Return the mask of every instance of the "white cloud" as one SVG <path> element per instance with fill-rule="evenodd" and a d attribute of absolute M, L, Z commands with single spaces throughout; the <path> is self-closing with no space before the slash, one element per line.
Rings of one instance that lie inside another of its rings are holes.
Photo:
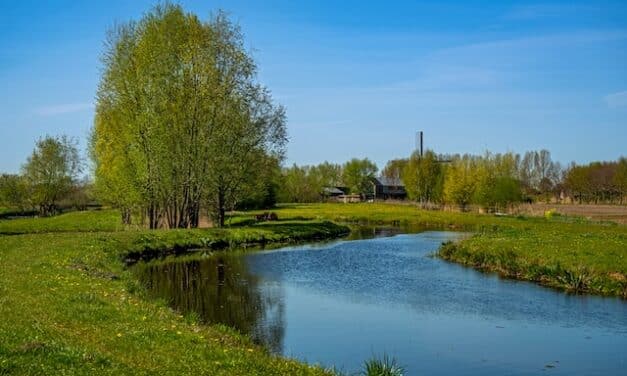
<path fill-rule="evenodd" d="M 618 107 L 627 107 L 627 91 L 621 91 L 623 92 L 619 92 L 611 94 L 605 96 L 604 99 L 608 106 L 613 108 Z"/>
<path fill-rule="evenodd" d="M 68 103 L 64 104 L 51 105 L 40 107 L 35 110 L 36 114 L 43 116 L 52 116 L 73 113 L 80 112 L 89 109 L 93 108 L 93 103 Z"/>

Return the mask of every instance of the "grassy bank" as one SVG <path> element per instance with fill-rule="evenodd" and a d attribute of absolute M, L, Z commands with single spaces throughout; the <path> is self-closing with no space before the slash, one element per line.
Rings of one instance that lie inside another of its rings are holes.
<path fill-rule="evenodd" d="M 221 248 L 231 246 L 277 242 L 290 242 L 336 236 L 346 232 L 347 228 L 327 222 L 312 222 L 269 223 L 250 227 L 226 230 L 118 231 L 104 232 L 102 228 L 116 230 L 108 225 L 108 212 L 100 212 L 103 220 L 81 224 L 80 229 L 101 230 L 97 232 L 70 232 L 76 225 L 69 219 L 81 217 L 82 213 L 45 220 L 34 219 L 0 223 L 5 231 L 15 224 L 14 235 L 0 237 L 0 361 L 0 374 L 198 374 L 227 375 L 325 374 L 325 370 L 271 355 L 232 330 L 219 326 L 198 325 L 193 318 L 180 316 L 162 303 L 146 299 L 142 288 L 122 261 L 132 256 L 160 255 L 175 250 L 202 247 Z M 34 233 L 22 233 L 30 228 Z M 45 229 L 55 229 L 45 234 Z"/>
<path fill-rule="evenodd" d="M 276 210 L 281 221 L 256 224 L 251 220 L 255 213 L 241 213 L 231 219 L 232 229 L 214 229 L 151 231 L 122 228 L 116 211 L 72 213 L 45 219 L 0 220 L 0 258 L 0 374 L 145 374 L 149 373 L 168 374 L 197 373 L 217 374 L 325 374 L 324 370 L 271 355 L 226 327 L 197 325 L 193 317 L 181 317 L 164 304 L 145 298 L 143 289 L 125 266 L 125 262 L 183 252 L 195 248 L 221 249 L 226 247 L 284 243 L 333 237 L 343 234 L 348 230 L 325 220 L 375 224 L 392 224 L 473 231 L 476 235 L 458 244 L 446 244 L 440 251 L 441 257 L 509 277 L 529 280 L 569 290 L 627 297 L 627 226 L 564 218 L 516 218 L 474 214 L 426 211 L 405 205 L 369 204 L 289 205 Z"/>
<path fill-rule="evenodd" d="M 117 210 L 94 210 L 92 211 L 83 211 L 71 212 L 51 217 L 37 218 L 25 218 L 6 220 L 0 220 L 0 235 L 8 235 L 38 233 L 63 232 L 75 232 L 120 231 L 125 230 L 125 226 L 121 222 L 120 215 Z"/>
<path fill-rule="evenodd" d="M 281 219 L 323 219 L 359 223 L 394 224 L 432 228 L 461 229 L 475 232 L 475 236 L 456 244 L 450 244 L 442 248 L 439 253 L 444 259 L 464 264 L 481 270 L 496 272 L 505 277 L 531 281 L 574 292 L 581 292 L 627 298 L 627 226 L 610 223 L 591 222 L 580 218 L 569 218 L 557 216 L 552 218 L 534 217 L 501 217 L 479 214 L 420 210 L 411 205 L 370 204 L 338 204 L 288 205 L 276 211 Z"/>

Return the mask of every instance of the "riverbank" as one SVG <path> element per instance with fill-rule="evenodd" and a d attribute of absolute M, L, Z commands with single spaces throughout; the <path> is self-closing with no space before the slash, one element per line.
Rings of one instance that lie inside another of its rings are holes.
<path fill-rule="evenodd" d="M 627 269 L 627 226 L 560 217 L 544 218 L 510 217 L 420 210 L 409 205 L 369 204 L 331 204 L 283 206 L 275 211 L 281 221 L 253 223 L 255 212 L 239 213 L 230 220 L 233 227 L 225 229 L 165 230 L 148 231 L 119 225 L 119 214 L 113 210 L 70 213 L 51 218 L 0 220 L 0 271 L 0 365 L 0 374 L 55 374 L 63 371 L 75 374 L 209 373 L 214 374 L 325 374 L 325 370 L 275 356 L 226 327 L 199 325 L 194 316 L 184 317 L 171 310 L 166 303 L 148 299 L 143 288 L 124 264 L 128 262 L 180 253 L 197 248 L 223 249 L 227 247 L 287 243 L 336 237 L 346 233 L 347 228 L 326 221 L 405 226 L 472 231 L 476 235 L 457 244 L 448 244 L 440 250 L 440 257 L 485 270 L 498 272 L 507 277 L 529 280 L 575 291 L 625 297 Z"/>
<path fill-rule="evenodd" d="M 482 214 L 421 210 L 413 206 L 378 203 L 334 204 L 288 205 L 275 211 L 281 219 L 326 219 L 341 222 L 369 224 L 388 224 L 434 228 L 472 231 L 475 235 L 459 243 L 444 245 L 439 252 L 440 257 L 485 271 L 496 272 L 504 277 L 530 281 L 576 293 L 587 293 L 627 298 L 627 226 L 608 222 L 595 222 L 575 217 L 548 216 L 550 217 L 500 216 Z"/>
<path fill-rule="evenodd" d="M 13 234 L 0 236 L 0 357 L 0 374 L 137 374 L 156 373 L 161 374 L 264 375 L 277 374 L 318 375 L 327 374 L 323 369 L 269 354 L 267 350 L 255 345 L 247 338 L 222 325 L 198 325 L 194 316 L 183 317 L 169 308 L 166 303 L 147 299 L 143 288 L 125 265 L 133 257 L 152 257 L 204 247 L 219 249 L 232 246 L 287 243 L 341 236 L 348 228 L 323 221 L 302 223 L 298 221 L 265 223 L 236 229 L 221 229 L 148 231 L 138 230 L 118 231 L 110 226 L 111 212 L 99 212 L 102 221 L 75 223 L 75 218 L 92 215 L 77 213 L 46 219 L 17 220 Z M 4 221 L 0 227 L 9 230 L 14 222 Z M 24 233 L 28 228 L 36 233 Z"/>

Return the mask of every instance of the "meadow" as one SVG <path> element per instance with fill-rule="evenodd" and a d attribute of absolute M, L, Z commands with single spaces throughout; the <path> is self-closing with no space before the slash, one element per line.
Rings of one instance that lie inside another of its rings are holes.
<path fill-rule="evenodd" d="M 321 221 L 304 223 L 297 221 L 269 223 L 233 229 L 164 230 L 126 230 L 117 226 L 118 212 L 105 210 L 96 212 L 78 212 L 42 219 L 1 220 L 0 227 L 5 234 L 0 236 L 0 375 L 7 374 L 174 374 L 191 373 L 223 375 L 244 374 L 258 375 L 279 374 L 311 375 L 328 374 L 323 369 L 272 355 L 232 329 L 218 325 L 199 325 L 194 317 L 184 317 L 168 308 L 166 303 L 145 298 L 143 289 L 126 266 L 126 262 L 146 257 L 158 257 L 173 252 L 199 248 L 223 249 L 231 247 L 291 242 L 341 236 L 348 228 Z"/>
<path fill-rule="evenodd" d="M 253 217 L 260 212 L 236 212 L 228 222 L 230 227 L 221 229 L 147 230 L 119 225 L 119 213 L 114 210 L 74 212 L 53 217 L 0 220 L 0 324 L 0 374 L 148 374 L 210 373 L 215 374 L 329 374 L 328 370 L 272 355 L 233 330 L 219 325 L 200 325 L 194 316 L 183 316 L 168 308 L 167 302 L 151 300 L 128 268 L 128 263 L 196 250 L 223 251 L 231 248 L 311 241 L 342 236 L 349 232 L 345 225 L 373 224 L 467 231 L 475 235 L 458 243 L 443 244 L 439 257 L 512 278 L 528 280 L 570 291 L 627 297 L 627 226 L 563 216 L 533 217 L 501 217 L 489 215 L 421 210 L 407 205 L 364 203 L 347 204 L 286 205 L 275 209 L 280 221 L 256 223 Z"/>

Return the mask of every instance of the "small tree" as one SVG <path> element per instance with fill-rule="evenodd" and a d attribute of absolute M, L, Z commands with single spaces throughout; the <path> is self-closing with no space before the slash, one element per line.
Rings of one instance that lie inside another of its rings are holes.
<path fill-rule="evenodd" d="M 22 176 L 15 174 L 2 174 L 0 177 L 0 206 L 4 206 L 24 212 L 29 206 L 28 188 L 25 180 Z"/>
<path fill-rule="evenodd" d="M 343 179 L 344 183 L 349 189 L 352 194 L 358 194 L 365 196 L 373 192 L 373 180 L 378 169 L 374 163 L 368 159 L 359 159 L 355 158 L 344 164 L 343 170 Z"/>
<path fill-rule="evenodd" d="M 65 136 L 55 137 L 47 136 L 38 140 L 34 150 L 28 158 L 26 163 L 22 168 L 28 187 L 32 203 L 39 208 L 40 215 L 45 216 L 53 215 L 58 211 L 57 202 L 70 192 L 73 183 L 77 175 L 82 170 L 78 150 L 75 141 Z"/>

